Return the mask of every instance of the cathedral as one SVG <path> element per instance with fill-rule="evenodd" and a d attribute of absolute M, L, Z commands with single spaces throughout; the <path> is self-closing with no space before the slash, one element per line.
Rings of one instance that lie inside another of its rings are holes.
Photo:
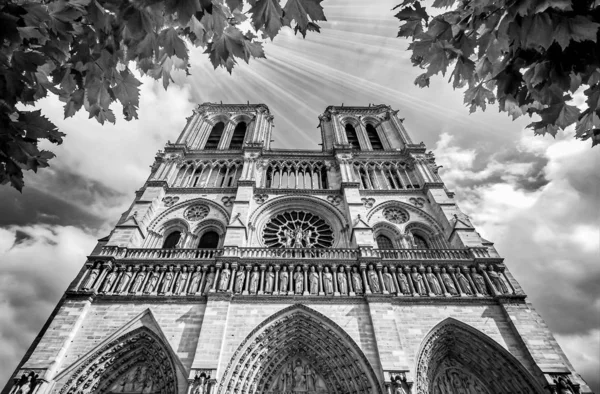
<path fill-rule="evenodd" d="M 329 106 L 319 117 L 322 150 L 271 149 L 274 118 L 265 104 L 198 104 L 175 143 L 168 142 L 157 155 L 147 179 L 110 234 L 98 242 L 5 387 L 2 394 L 507 394 L 591 394 L 532 305 L 491 242 L 481 237 L 440 177 L 434 155 L 421 143 L 414 143 L 396 112 L 385 104 L 365 107 Z"/>

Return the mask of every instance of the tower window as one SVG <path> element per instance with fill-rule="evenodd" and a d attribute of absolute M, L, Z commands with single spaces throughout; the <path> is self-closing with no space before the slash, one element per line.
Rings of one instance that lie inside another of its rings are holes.
<path fill-rule="evenodd" d="M 213 231 L 209 231 L 205 233 L 204 233 L 200 239 L 198 246 L 198 248 L 203 249 L 214 249 L 218 247 L 219 241 L 219 236 L 217 232 Z"/>
<path fill-rule="evenodd" d="M 204 149 L 210 150 L 214 150 L 217 149 L 219 143 L 225 127 L 224 123 L 221 121 L 214 125 L 212 129 L 205 145 Z"/>
<path fill-rule="evenodd" d="M 383 235 L 380 235 L 376 237 L 376 242 L 378 246 L 379 249 L 393 249 L 394 247 L 392 242 L 387 236 Z"/>
<path fill-rule="evenodd" d="M 367 124 L 366 129 L 367 135 L 373 150 L 383 150 L 383 145 L 380 139 L 377 131 L 373 125 L 369 124 Z"/>
<path fill-rule="evenodd" d="M 417 249 L 429 249 L 429 246 L 425 238 L 417 234 L 415 234 L 413 233 L 414 242 L 415 242 Z"/>
<path fill-rule="evenodd" d="M 234 130 L 229 148 L 230 149 L 241 149 L 245 138 L 247 127 L 246 123 L 244 122 L 239 122 L 236 126 Z"/>
<path fill-rule="evenodd" d="M 175 249 L 181 237 L 181 232 L 179 231 L 172 231 L 166 238 L 163 244 L 163 248 L 166 249 Z"/>
<path fill-rule="evenodd" d="M 357 134 L 355 129 L 354 126 L 348 123 L 345 127 L 346 135 L 348 142 L 352 147 L 354 149 L 361 150 Z"/>

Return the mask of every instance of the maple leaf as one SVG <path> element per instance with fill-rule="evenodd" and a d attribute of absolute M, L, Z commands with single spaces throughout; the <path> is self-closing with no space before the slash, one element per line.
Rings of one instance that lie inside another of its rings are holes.
<path fill-rule="evenodd" d="M 181 59 L 187 60 L 189 57 L 184 41 L 180 38 L 176 30 L 172 27 L 164 30 L 159 34 L 159 38 L 160 42 L 165 49 L 166 54 L 170 57 L 175 56 Z"/>
<path fill-rule="evenodd" d="M 252 24 L 256 30 L 264 30 L 265 32 L 271 40 L 275 37 L 283 25 L 283 10 L 282 10 L 278 0 L 258 0 L 249 11 L 252 16 Z"/>
<path fill-rule="evenodd" d="M 319 4 L 324 0 L 288 0 L 283 10 L 284 14 L 283 23 L 288 27 L 293 19 L 296 22 L 298 30 L 305 35 L 308 26 L 311 21 L 326 20 L 322 6 Z"/>
<path fill-rule="evenodd" d="M 114 94 L 124 107 L 130 105 L 136 108 L 139 104 L 139 88 L 138 88 L 141 84 L 133 75 L 128 69 L 126 69 L 117 74 L 116 85 L 112 89 Z"/>
<path fill-rule="evenodd" d="M 481 83 L 476 86 L 470 88 L 465 91 L 464 96 L 464 103 L 470 106 L 470 113 L 475 112 L 476 108 L 481 107 L 484 111 L 486 108 L 486 103 L 495 103 L 495 96 L 492 91 L 486 88 Z"/>
<path fill-rule="evenodd" d="M 43 115 L 41 115 L 41 110 L 36 111 L 22 112 L 19 115 L 17 125 L 26 132 L 26 137 L 32 139 L 40 139 L 38 138 L 48 139 L 54 143 L 62 143 L 62 138 L 64 134 L 58 131 L 57 127 Z"/>
<path fill-rule="evenodd" d="M 461 55 L 456 63 L 455 68 L 452 74 L 450 79 L 454 79 L 453 87 L 458 88 L 463 87 L 466 83 L 470 83 L 473 77 L 473 73 L 475 69 L 475 65 L 473 61 Z"/>

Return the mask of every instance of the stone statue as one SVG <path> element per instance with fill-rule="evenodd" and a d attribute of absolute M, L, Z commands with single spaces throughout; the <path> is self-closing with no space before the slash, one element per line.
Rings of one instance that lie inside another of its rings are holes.
<path fill-rule="evenodd" d="M 91 271 L 84 285 L 82 286 L 82 290 L 89 290 L 93 288 L 94 283 L 98 277 L 100 272 L 101 263 L 97 263 Z"/>
<path fill-rule="evenodd" d="M 422 274 L 418 273 L 416 267 L 412 268 L 411 276 L 415 290 L 416 293 L 420 295 L 427 295 L 427 292 L 424 284 Z"/>
<path fill-rule="evenodd" d="M 394 394 L 407 394 L 403 387 L 401 382 L 397 382 L 394 389 Z"/>
<path fill-rule="evenodd" d="M 342 266 L 341 265 L 340 270 L 337 274 L 338 288 L 340 293 L 346 295 L 348 294 L 348 286 L 347 279 L 344 267 Z"/>
<path fill-rule="evenodd" d="M 21 384 L 21 385 L 18 389 L 15 394 L 26 394 L 30 393 L 33 388 L 35 384 L 34 380 L 34 376 L 33 372 L 30 372 L 28 376 L 26 378 L 25 382 Z M 24 380 L 22 376 L 21 380 Z"/>
<path fill-rule="evenodd" d="M 284 232 L 285 242 L 285 246 L 286 248 L 290 248 L 292 246 L 293 236 L 293 232 L 289 229 L 285 229 Z"/>
<path fill-rule="evenodd" d="M 258 290 L 259 281 L 260 277 L 260 274 L 257 266 L 254 266 L 252 270 L 250 278 L 249 291 L 250 294 L 256 294 Z"/>
<path fill-rule="evenodd" d="M 289 274 L 287 271 L 287 266 L 283 265 L 281 273 L 280 271 L 280 284 L 279 282 L 280 289 L 280 293 L 287 294 L 289 286 Z"/>
<path fill-rule="evenodd" d="M 312 232 L 311 230 L 307 230 L 303 232 L 303 238 L 305 245 L 306 248 L 310 248 L 312 246 L 312 242 L 310 240 L 311 235 L 312 237 Z"/>
<path fill-rule="evenodd" d="M 456 274 L 455 274 L 460 286 L 465 294 L 469 295 L 473 295 L 473 290 L 472 292 L 471 286 L 468 279 L 462 273 L 460 270 L 457 270 Z"/>
<path fill-rule="evenodd" d="M 189 274 L 187 271 L 187 267 L 183 266 L 180 274 L 177 280 L 175 288 L 173 292 L 175 294 L 180 294 L 184 289 L 185 284 L 189 276 Z"/>
<path fill-rule="evenodd" d="M 358 271 L 357 267 L 353 267 L 352 278 L 354 290 L 356 294 L 362 294 L 363 292 L 362 279 L 361 275 Z"/>
<path fill-rule="evenodd" d="M 303 233 L 302 229 L 297 229 L 295 230 L 294 239 L 294 248 L 301 248 L 303 247 L 302 242 L 303 237 Z"/>
<path fill-rule="evenodd" d="M 392 293 L 396 293 L 395 285 L 393 279 L 392 275 L 389 271 L 387 266 L 383 268 L 383 273 L 382 275 L 384 284 L 387 291 L 392 294 Z"/>
<path fill-rule="evenodd" d="M 225 263 L 220 276 L 218 290 L 221 291 L 227 291 L 228 289 L 229 281 L 231 274 L 228 263 Z"/>
<path fill-rule="evenodd" d="M 264 293 L 272 293 L 274 288 L 275 273 L 273 271 L 273 266 L 269 266 L 265 274 L 265 278 Z"/>
<path fill-rule="evenodd" d="M 125 271 L 122 275 L 115 291 L 116 295 L 126 291 L 127 287 L 129 284 L 133 275 L 131 266 L 128 266 Z"/>
<path fill-rule="evenodd" d="M 398 280 L 398 284 L 400 288 L 400 292 L 405 295 L 410 294 L 410 289 L 406 275 L 401 271 L 401 268 L 398 268 L 397 278 Z"/>
<path fill-rule="evenodd" d="M 242 292 L 244 287 L 245 275 L 244 267 L 240 267 L 236 274 L 234 289 L 234 292 L 238 294 Z"/>
<path fill-rule="evenodd" d="M 206 394 L 207 384 L 206 378 L 204 374 L 202 374 L 197 380 L 195 388 L 193 392 L 193 394 Z"/>
<path fill-rule="evenodd" d="M 117 268 L 115 267 L 107 276 L 100 290 L 100 291 L 105 293 L 110 291 L 111 288 L 118 274 L 117 273 Z"/>
<path fill-rule="evenodd" d="M 471 269 L 472 273 L 472 277 L 473 279 L 478 292 L 484 295 L 488 295 L 487 289 L 485 283 L 483 276 L 476 272 L 478 271 L 474 267 Z"/>
<path fill-rule="evenodd" d="M 158 270 L 158 267 L 155 267 L 154 270 L 151 270 L 149 275 L 150 275 L 149 279 L 144 289 L 144 294 L 149 294 L 153 292 L 156 289 L 160 274 Z"/>
<path fill-rule="evenodd" d="M 450 275 L 447 273 L 445 268 L 441 268 L 441 277 L 447 291 L 452 295 L 458 295 L 458 292 Z"/>
<path fill-rule="evenodd" d="M 369 266 L 368 275 L 368 279 L 371 290 L 374 293 L 380 293 L 381 291 L 378 277 L 377 276 L 377 272 L 374 270 L 372 265 Z"/>
<path fill-rule="evenodd" d="M 432 274 L 432 270 L 431 267 L 427 267 L 426 272 L 426 278 L 430 286 L 431 291 L 436 295 L 442 295 L 443 293 L 441 287 L 437 278 L 433 272 Z"/>
<path fill-rule="evenodd" d="M 319 284 L 318 286 L 319 280 L 319 274 L 315 271 L 315 267 L 311 265 L 310 269 L 309 278 L 309 282 L 310 294 L 315 295 L 317 295 L 319 291 Z"/>
<path fill-rule="evenodd" d="M 175 249 L 182 249 L 184 245 L 184 241 L 186 237 L 187 233 L 184 231 L 182 231 L 176 245 L 175 244 Z"/>
<path fill-rule="evenodd" d="M 495 287 L 501 294 L 505 294 L 509 293 L 508 289 L 506 285 L 499 274 L 495 271 L 494 270 L 492 266 L 491 265 L 488 269 L 488 275 L 491 281 Z"/>
<path fill-rule="evenodd" d="M 304 372 L 306 384 L 306 389 L 309 391 L 314 391 L 316 388 L 316 378 L 314 370 L 309 366 L 311 365 L 306 365 L 305 368 L 305 372 Z"/>
<path fill-rule="evenodd" d="M 574 394 L 569 385 L 566 379 L 562 377 L 559 377 L 558 380 L 557 386 L 558 390 L 558 394 Z"/>
<path fill-rule="evenodd" d="M 326 295 L 330 295 L 333 294 L 334 290 L 333 283 L 333 276 L 331 272 L 329 271 L 329 267 L 325 267 L 324 269 L 323 278 L 323 285 L 324 291 Z"/>
<path fill-rule="evenodd" d="M 172 266 L 169 266 L 167 271 L 166 271 L 160 286 L 159 289 L 159 294 L 164 294 L 168 292 L 169 292 L 172 283 L 174 278 L 174 275 Z"/>
<path fill-rule="evenodd" d="M 295 294 L 302 294 L 304 289 L 303 274 L 301 271 L 301 267 L 299 265 L 296 269 L 296 271 L 293 276 L 295 289 Z"/>
<path fill-rule="evenodd" d="M 203 293 L 207 294 L 212 288 L 213 282 L 214 284 L 216 274 L 214 265 L 209 268 L 209 274 L 208 272 L 207 277 Z"/>
<path fill-rule="evenodd" d="M 291 384 L 292 370 L 290 364 L 286 364 L 288 365 L 285 365 L 280 375 L 278 388 L 282 393 L 286 393 L 290 391 L 292 385 Z"/>
<path fill-rule="evenodd" d="M 198 288 L 201 277 L 201 274 L 200 267 L 197 267 L 195 271 L 192 275 L 188 289 L 188 294 L 197 294 L 195 293 L 199 290 Z"/>
<path fill-rule="evenodd" d="M 304 368 L 303 368 L 301 360 L 297 360 L 296 365 L 293 370 L 294 378 L 294 383 L 293 385 L 294 391 L 304 391 L 306 387 L 305 382 Z"/>
<path fill-rule="evenodd" d="M 141 289 L 140 288 L 146 276 L 146 267 L 141 267 L 141 269 L 138 273 L 134 280 L 134 281 L 130 290 L 132 293 L 136 292 Z"/>

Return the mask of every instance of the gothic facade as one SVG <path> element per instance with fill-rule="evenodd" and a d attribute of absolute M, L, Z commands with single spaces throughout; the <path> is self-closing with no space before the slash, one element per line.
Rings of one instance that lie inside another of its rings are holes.
<path fill-rule="evenodd" d="M 257 393 L 354 394 L 459 394 L 542 393 L 571 394 L 592 392 L 574 369 L 490 242 L 482 238 L 441 181 L 433 154 L 411 140 L 396 112 L 386 105 L 363 107 L 329 106 L 319 118 L 323 150 L 315 151 L 271 149 L 273 118 L 266 105 L 232 105 L 205 103 L 197 107 L 175 143 L 167 143 L 151 167 L 151 174 L 109 236 L 100 240 L 25 356 L 2 394 L 253 394 Z"/>

